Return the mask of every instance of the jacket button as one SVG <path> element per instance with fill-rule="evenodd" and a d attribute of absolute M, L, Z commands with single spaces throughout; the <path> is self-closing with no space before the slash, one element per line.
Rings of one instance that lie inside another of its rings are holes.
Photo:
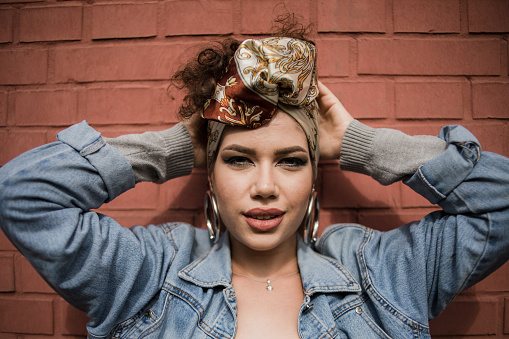
<path fill-rule="evenodd" d="M 358 307 L 355 308 L 356 313 L 358 314 L 362 314 L 363 312 L 362 308 L 358 306 Z"/>

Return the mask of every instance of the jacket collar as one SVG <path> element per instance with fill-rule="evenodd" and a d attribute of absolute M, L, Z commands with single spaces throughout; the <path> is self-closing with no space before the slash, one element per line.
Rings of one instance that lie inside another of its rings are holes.
<path fill-rule="evenodd" d="M 304 290 L 305 294 L 312 294 L 316 292 L 357 292 L 361 290 L 360 286 L 349 272 L 337 261 L 329 257 L 324 256 L 316 252 L 309 246 L 305 244 L 299 235 L 298 239 L 297 258 Z M 219 241 L 212 246 L 210 250 L 187 266 L 179 272 L 179 277 L 185 280 L 201 287 L 208 288 L 219 286 L 232 287 L 232 280 L 231 261 L 229 235 L 228 232 L 224 232 Z"/>

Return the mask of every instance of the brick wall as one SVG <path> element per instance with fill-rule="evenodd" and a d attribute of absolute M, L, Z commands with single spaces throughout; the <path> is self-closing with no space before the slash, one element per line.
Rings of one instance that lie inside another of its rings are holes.
<path fill-rule="evenodd" d="M 240 39 L 270 31 L 272 16 L 282 9 L 281 0 L 145 1 L 82 1 L 0 0 L 0 166 L 25 150 L 54 140 L 58 130 L 85 119 L 107 137 L 167 128 L 176 123 L 174 113 L 177 102 L 166 97 L 169 76 L 177 67 L 183 53 L 195 44 L 226 34 Z M 394 127 L 411 134 L 437 134 L 441 126 L 448 124 L 464 124 L 477 135 L 485 149 L 509 156 L 509 87 L 508 62 L 509 0 L 288 0 L 285 7 L 315 23 L 320 77 L 336 94 L 354 116 L 373 127 Z M 0 338 L 84 337 L 86 317 L 55 294 L 0 232 Z M 321 224 L 351 220 L 384 230 L 421 217 L 436 208 L 401 184 L 382 187 L 369 178 L 357 174 L 337 172 L 337 163 L 322 163 L 320 169 Z M 198 171 L 161 186 L 142 184 L 100 209 L 126 226 L 180 219 L 203 227 L 202 204 L 206 181 L 205 173 Z M 465 336 L 509 338 L 509 263 L 482 282 L 461 294 L 441 316 L 432 322 L 433 338 L 461 338 Z"/>

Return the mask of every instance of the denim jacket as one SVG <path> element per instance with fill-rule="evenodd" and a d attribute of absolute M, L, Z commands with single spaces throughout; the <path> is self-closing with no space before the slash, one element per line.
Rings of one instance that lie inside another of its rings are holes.
<path fill-rule="evenodd" d="M 91 211 L 134 186 L 135 180 L 132 167 L 120 153 L 84 122 L 61 132 L 57 142 L 43 146 L 23 154 L 0 169 L 0 225 L 7 236 L 51 286 L 72 305 L 86 311 L 91 320 L 87 326 L 90 338 L 233 338 L 236 330 L 237 301 L 233 287 L 228 233 L 224 233 L 217 243 L 210 242 L 206 231 L 181 223 L 125 228 L 109 217 Z M 441 205 L 443 211 L 433 212 L 421 220 L 387 232 L 380 232 L 355 224 L 339 224 L 328 227 L 314 246 L 298 241 L 298 261 L 305 297 L 299 312 L 298 331 L 301 338 L 430 338 L 428 320 L 438 315 L 458 293 L 486 277 L 509 258 L 509 188 L 509 159 L 481 150 L 477 140 L 464 128 L 452 126 L 443 128 L 439 136 L 448 143 L 446 151 L 422 165 L 404 182 L 431 202 Z"/>

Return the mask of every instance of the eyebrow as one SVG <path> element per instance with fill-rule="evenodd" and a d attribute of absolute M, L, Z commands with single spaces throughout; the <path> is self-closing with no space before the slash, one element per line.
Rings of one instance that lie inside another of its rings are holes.
<path fill-rule="evenodd" d="M 232 144 L 224 148 L 223 150 L 234 151 L 250 155 L 254 155 L 256 153 L 254 149 L 236 144 Z M 275 151 L 275 155 L 282 155 L 300 152 L 302 152 L 308 154 L 306 150 L 300 146 L 289 146 L 291 147 L 280 148 Z"/>

